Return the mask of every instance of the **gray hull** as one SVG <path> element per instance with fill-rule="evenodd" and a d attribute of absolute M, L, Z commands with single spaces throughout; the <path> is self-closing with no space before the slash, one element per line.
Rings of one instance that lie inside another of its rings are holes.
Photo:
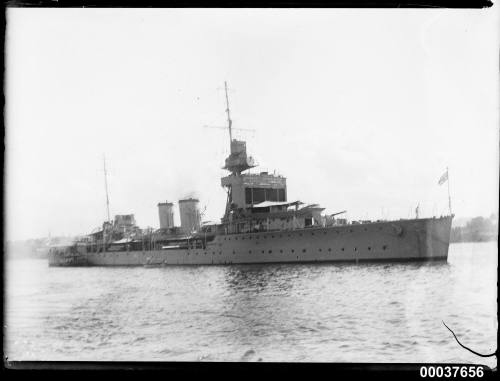
<path fill-rule="evenodd" d="M 202 265 L 311 262 L 350 262 L 373 261 L 414 261 L 447 260 L 451 227 L 452 215 L 447 217 L 406 220 L 325 227 L 306 228 L 297 230 L 219 235 L 203 249 L 171 249 L 147 251 L 91 252 L 70 252 L 62 250 L 50 250 L 49 257 L 49 266 L 150 266 L 173 265 Z"/>

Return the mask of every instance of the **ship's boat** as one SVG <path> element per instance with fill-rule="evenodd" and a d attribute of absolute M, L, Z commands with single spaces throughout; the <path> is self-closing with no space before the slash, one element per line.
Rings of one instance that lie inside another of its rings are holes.
<path fill-rule="evenodd" d="M 333 262 L 441 260 L 447 259 L 453 214 L 436 218 L 421 218 L 392 221 L 349 221 L 342 217 L 345 211 L 328 215 L 323 214 L 324 209 L 317 204 L 306 204 L 298 200 L 288 201 L 286 177 L 266 172 L 250 173 L 250 169 L 256 166 L 254 159 L 247 154 L 246 143 L 232 138 L 232 123 L 227 102 L 227 114 L 230 143 L 230 155 L 226 158 L 224 168 L 230 173 L 221 179 L 221 184 L 226 190 L 226 208 L 220 223 L 200 223 L 201 215 L 197 207 L 198 199 L 179 200 L 181 227 L 173 226 L 173 203 L 158 203 L 160 218 L 160 230 L 143 230 L 136 226 L 133 215 L 116 216 L 114 222 L 106 221 L 101 228 L 71 245 L 51 248 L 49 252 L 49 266 L 136 266 L 179 265 L 296 262 Z"/>

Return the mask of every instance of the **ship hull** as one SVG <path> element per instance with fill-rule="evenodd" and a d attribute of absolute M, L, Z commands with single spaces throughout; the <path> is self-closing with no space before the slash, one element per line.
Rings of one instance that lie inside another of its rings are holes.
<path fill-rule="evenodd" d="M 452 217 L 447 217 L 381 222 L 325 227 L 318 227 L 284 231 L 270 231 L 266 232 L 219 235 L 211 242 L 207 243 L 205 248 L 153 250 L 149 251 L 85 252 L 53 250 L 49 253 L 49 266 L 151 266 L 174 265 L 215 265 L 271 263 L 336 262 L 413 261 L 447 261 Z"/>

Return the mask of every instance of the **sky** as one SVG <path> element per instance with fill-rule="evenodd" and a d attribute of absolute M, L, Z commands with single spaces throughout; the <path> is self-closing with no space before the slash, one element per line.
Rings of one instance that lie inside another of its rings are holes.
<path fill-rule="evenodd" d="M 274 171 L 287 177 L 288 199 L 320 204 L 329 213 L 346 210 L 348 219 L 413 218 L 418 204 L 421 216 L 448 214 L 447 184 L 436 184 L 448 166 L 452 209 L 457 218 L 491 214 L 498 211 L 499 85 L 498 71 L 499 13 L 496 5 L 490 9 L 475 10 L 417 9 L 263 9 L 8 9 L 6 32 L 5 126 L 6 239 L 13 240 L 51 236 L 87 234 L 106 219 L 106 199 L 102 156 L 106 156 L 111 215 L 133 213 L 139 226 L 159 227 L 157 204 L 190 196 L 199 198 L 204 220 L 219 221 L 224 211 L 226 196 L 219 179 L 227 174 L 222 168 L 230 147 L 227 130 L 203 126 L 226 126 L 224 81 L 228 82 L 233 127 L 254 131 L 235 131 L 235 137 L 246 140 L 248 153 L 261 165 L 251 171 Z"/>

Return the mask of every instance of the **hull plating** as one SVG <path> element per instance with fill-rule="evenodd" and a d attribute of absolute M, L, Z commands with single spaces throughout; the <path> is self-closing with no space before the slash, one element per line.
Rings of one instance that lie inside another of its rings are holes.
<path fill-rule="evenodd" d="M 175 249 L 144 251 L 87 253 L 83 252 L 72 254 L 60 251 L 50 251 L 49 256 L 49 266 L 150 266 L 173 265 L 209 265 L 267 263 L 324 262 L 396 261 L 412 261 L 447 260 L 452 216 L 447 217 L 383 222 L 327 227 L 319 227 L 285 231 L 234 234 L 218 236 L 203 249 Z"/>

